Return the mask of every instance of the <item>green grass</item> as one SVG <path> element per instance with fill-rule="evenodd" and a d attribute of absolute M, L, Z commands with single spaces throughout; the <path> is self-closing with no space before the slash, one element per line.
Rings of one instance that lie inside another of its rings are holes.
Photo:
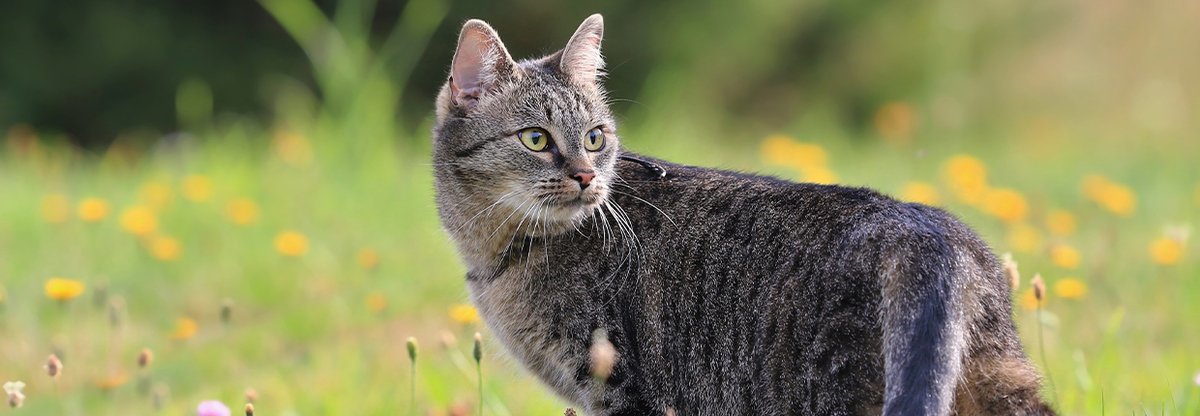
<path fill-rule="evenodd" d="M 270 149 L 267 131 L 214 129 L 192 144 L 127 156 L 133 162 L 118 162 L 117 154 L 82 155 L 62 147 L 41 144 L 35 152 L 10 144 L 0 161 L 0 274 L 6 294 L 0 314 L 0 379 L 27 382 L 25 414 L 151 414 L 153 399 L 139 387 L 136 357 L 143 346 L 154 350 L 156 359 L 147 372 L 151 385 L 170 388 L 163 414 L 182 414 L 205 398 L 240 404 L 244 388 L 257 389 L 259 414 L 407 414 L 410 366 L 403 340 L 414 335 L 422 343 L 417 372 L 417 409 L 425 410 L 477 405 L 470 335 L 481 327 L 453 322 L 448 310 L 465 300 L 463 270 L 435 217 L 426 145 L 385 146 L 358 164 L 328 149 L 342 144 L 328 136 L 300 134 L 311 140 L 314 157 L 309 163 L 291 165 Z M 1036 251 L 1014 254 L 1027 281 L 1037 271 L 1050 285 L 1069 275 L 1086 283 L 1089 292 L 1080 299 L 1058 299 L 1052 289 L 1043 316 L 1046 357 L 1037 351 L 1035 312 L 1018 306 L 1016 316 L 1030 353 L 1040 367 L 1045 364 L 1058 389 L 1045 394 L 1067 414 L 1127 413 L 1186 414 L 1200 410 L 1200 394 L 1191 379 L 1200 367 L 1194 348 L 1200 341 L 1190 317 L 1200 316 L 1192 296 L 1200 291 L 1195 244 L 1188 245 L 1181 264 L 1163 267 L 1150 261 L 1148 247 L 1166 225 L 1196 223 L 1195 176 L 1177 156 L 1123 155 L 1129 165 L 1113 170 L 1082 168 L 1086 155 L 1068 153 L 1029 163 L 1017 146 L 986 149 L 974 154 L 989 164 L 989 182 L 1020 190 L 1029 201 L 1028 223 L 1041 229 L 1041 216 L 1051 207 L 1072 211 L 1080 225 L 1073 235 L 1059 239 L 1082 252 L 1082 264 L 1074 270 L 1054 266 L 1046 254 L 1051 236 Z M 894 191 L 911 179 L 937 184 L 941 161 L 962 150 L 926 147 L 922 153 L 877 141 L 854 144 L 843 136 L 822 141 L 842 182 Z M 487 414 L 553 414 L 566 406 L 507 359 L 485 333 L 484 390 Z M 636 130 L 626 132 L 627 145 L 676 160 L 797 176 L 792 170 L 760 163 L 757 144 L 733 148 L 700 138 L 684 151 L 656 151 L 684 138 L 656 138 L 652 144 Z M 179 239 L 182 257 L 164 262 L 151 255 L 142 239 L 122 230 L 119 218 L 124 207 L 146 203 L 138 190 L 148 183 L 168 184 L 173 196 L 159 212 L 158 233 Z M 1080 194 L 1080 178 L 1095 171 L 1129 184 L 1139 198 L 1137 212 L 1127 219 L 1104 212 Z M 1009 251 L 1005 224 L 968 205 L 952 202 L 944 204 L 979 230 L 1001 252 Z M 42 284 L 53 275 L 80 279 L 89 286 L 84 296 L 61 304 L 45 297 Z M 262 213 L 252 225 L 235 225 L 225 214 L 225 203 L 240 196 L 256 201 Z M 290 258 L 275 251 L 274 238 L 288 229 L 304 234 L 310 246 L 304 255 Z M 63 194 L 71 201 L 71 217 L 61 224 L 48 222 L 40 211 L 44 197 Z M 210 200 L 195 203 L 182 196 L 181 179 L 198 173 L 214 184 Z M 101 222 L 83 222 L 74 211 L 84 197 L 104 198 L 113 209 Z M 55 385 L 40 368 L 51 351 L 60 353 L 67 368 Z M 177 318 L 195 319 L 199 332 L 187 341 L 170 339 Z M 125 302 L 119 326 L 112 327 L 106 305 L 119 296 Z M 372 270 L 356 261 L 362 249 L 377 250 L 382 261 Z M 114 373 L 128 380 L 108 392 L 97 385 Z M 374 294 L 387 300 L 386 309 L 372 312 L 366 299 Z M 219 312 L 226 299 L 233 301 L 231 322 L 222 324 Z M 440 346 L 444 331 L 458 338 L 450 351 Z M 954 200 L 940 184 L 943 200 Z"/>

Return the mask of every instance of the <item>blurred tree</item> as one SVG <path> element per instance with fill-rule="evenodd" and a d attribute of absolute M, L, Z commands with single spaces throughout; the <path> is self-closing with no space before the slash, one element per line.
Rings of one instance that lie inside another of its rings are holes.
<path fill-rule="evenodd" d="M 385 55 L 382 63 L 360 58 L 356 64 L 382 65 L 391 75 L 397 105 L 379 109 L 411 129 L 429 116 L 431 99 L 443 82 L 461 21 L 481 17 L 494 25 L 515 57 L 537 56 L 558 49 L 582 18 L 595 11 L 605 14 L 608 28 L 604 47 L 611 75 L 606 82 L 621 114 L 631 105 L 641 106 L 631 122 L 699 123 L 696 127 L 765 131 L 791 130 L 809 113 L 838 128 L 867 132 L 881 122 L 894 127 L 930 126 L 952 131 L 975 122 L 1004 123 L 1003 110 L 1030 104 L 1012 85 L 1032 79 L 1050 86 L 1057 77 L 1023 78 L 1021 53 L 1063 21 L 1063 3 L 989 1 L 969 6 L 949 0 L 927 0 L 903 3 L 751 0 L 736 2 L 717 0 L 643 2 L 635 0 L 590 0 L 577 2 L 445 0 L 428 45 L 402 44 L 407 53 Z M 150 0 L 6 0 L 0 6 L 0 129 L 26 122 L 43 131 L 57 131 L 88 147 L 101 147 L 123 133 L 145 131 L 147 139 L 179 129 L 181 111 L 192 117 L 237 113 L 272 121 L 281 77 L 309 88 L 318 99 L 337 102 L 358 89 L 330 89 L 330 82 L 345 84 L 362 71 L 330 71 L 318 49 L 294 38 L 264 6 L 276 5 L 276 12 L 311 1 L 200 0 L 165 2 Z M 408 4 L 407 0 L 315 0 L 315 7 L 329 18 L 349 46 L 386 50 Z M 211 104 L 211 112 L 200 106 L 176 110 L 176 98 L 184 96 Z M 1037 75 L 1058 73 L 1050 65 Z"/>
<path fill-rule="evenodd" d="M 122 133 L 143 128 L 161 132 L 173 130 L 176 122 L 175 98 L 178 87 L 188 79 L 199 79 L 214 91 L 215 106 L 222 111 L 257 112 L 263 108 L 256 86 L 263 74 L 281 72 L 302 79 L 310 78 L 304 69 L 304 56 L 268 14 L 255 3 L 238 0 L 218 0 L 163 2 L 153 0 L 65 1 L 8 0 L 0 5 L 0 88 L 0 128 L 15 123 L 29 123 L 40 129 L 63 132 L 84 145 L 101 146 Z"/>

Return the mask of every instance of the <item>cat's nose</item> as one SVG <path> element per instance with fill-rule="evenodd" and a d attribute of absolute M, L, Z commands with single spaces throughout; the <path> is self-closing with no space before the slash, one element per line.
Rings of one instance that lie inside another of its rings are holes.
<path fill-rule="evenodd" d="M 589 169 L 581 169 L 583 170 L 578 170 L 571 174 L 572 179 L 576 180 L 580 185 L 581 189 L 583 188 L 587 188 L 596 175 L 593 170 Z"/>

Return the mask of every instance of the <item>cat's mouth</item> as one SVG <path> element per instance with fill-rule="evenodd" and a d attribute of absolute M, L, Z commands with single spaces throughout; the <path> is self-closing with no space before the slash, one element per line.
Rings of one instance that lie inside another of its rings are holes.
<path fill-rule="evenodd" d="M 569 222 L 578 220 L 590 213 L 603 203 L 608 193 L 607 188 L 600 186 L 595 186 L 584 189 L 559 192 L 545 197 L 545 203 L 548 208 L 546 215 L 548 219 Z"/>
<path fill-rule="evenodd" d="M 594 190 L 587 189 L 574 193 L 567 192 L 553 199 L 550 203 L 565 208 L 591 208 L 602 203 L 604 191 L 599 189 Z"/>

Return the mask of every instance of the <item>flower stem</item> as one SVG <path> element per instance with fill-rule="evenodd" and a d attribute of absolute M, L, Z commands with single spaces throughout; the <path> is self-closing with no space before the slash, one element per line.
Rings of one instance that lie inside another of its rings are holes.
<path fill-rule="evenodd" d="M 416 416 L 415 390 L 416 380 L 416 364 L 413 360 L 410 370 L 410 415 Z"/>
<path fill-rule="evenodd" d="M 481 368 L 481 364 L 477 360 L 477 366 L 476 364 L 477 372 L 478 385 L 479 403 L 479 415 L 482 416 L 483 414 L 483 403 L 484 399 L 483 392 L 483 384 Z"/>
<path fill-rule="evenodd" d="M 1040 353 L 1045 371 L 1047 381 L 1050 387 L 1052 393 L 1056 398 L 1057 390 L 1048 365 L 1048 361 L 1043 339 L 1042 305 L 1039 299 L 1036 310 L 1037 332 L 1037 336 Z"/>

